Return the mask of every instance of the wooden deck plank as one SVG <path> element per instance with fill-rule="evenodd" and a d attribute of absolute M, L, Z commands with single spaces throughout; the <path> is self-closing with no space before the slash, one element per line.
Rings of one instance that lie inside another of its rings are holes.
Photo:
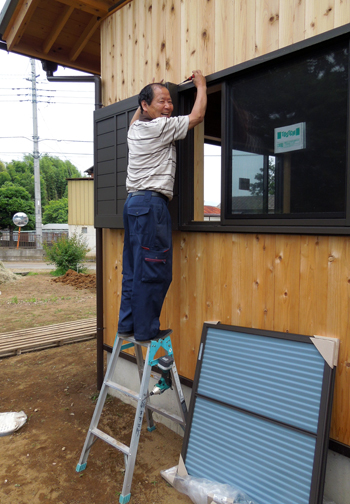
<path fill-rule="evenodd" d="M 0 334 L 0 358 L 19 354 L 32 351 L 36 351 L 52 347 L 95 338 L 97 333 L 96 330 L 96 319 L 85 319 L 71 322 L 20 330 Z"/>
<path fill-rule="evenodd" d="M 61 330 L 70 329 L 76 327 L 81 327 L 84 325 L 91 325 L 96 324 L 96 319 L 84 319 L 75 321 L 49 325 L 50 326 L 43 326 L 25 329 L 22 329 L 5 333 L 0 333 L 0 338 L 8 336 L 11 336 L 19 334 L 27 334 L 31 332 L 38 333 L 42 332 L 46 333 L 49 331 L 54 332 L 57 330 Z"/>
<path fill-rule="evenodd" d="M 9 348 L 20 345 L 29 345 L 33 342 L 57 341 L 69 338 L 76 337 L 84 336 L 89 334 L 93 335 L 96 334 L 96 328 L 89 328 L 85 330 L 71 331 L 54 335 L 45 335 L 37 336 L 33 335 L 29 337 L 18 337 L 13 340 L 9 339 L 4 341 L 0 341 L 0 348 Z"/>

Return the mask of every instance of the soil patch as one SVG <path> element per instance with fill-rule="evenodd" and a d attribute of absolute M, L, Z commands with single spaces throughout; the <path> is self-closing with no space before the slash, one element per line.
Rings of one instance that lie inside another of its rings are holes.
<path fill-rule="evenodd" d="M 56 282 L 49 273 L 30 274 L 26 276 L 17 276 L 17 281 L 9 281 L 0 285 L 0 307 L 1 333 L 17 330 L 93 317 L 96 315 L 96 296 L 95 289 L 90 285 L 92 280 L 88 279 L 89 289 L 77 287 L 75 276 L 69 277 L 75 284 Z M 85 277 L 96 276 L 90 275 L 75 274 L 79 277 L 84 277 L 82 282 L 86 282 Z"/>
<path fill-rule="evenodd" d="M 24 411 L 28 418 L 27 423 L 18 431 L 12 435 L 0 437 L 0 504 L 36 504 L 47 502 L 62 504 L 117 504 L 124 480 L 124 455 L 99 439 L 92 448 L 85 471 L 77 473 L 76 468 L 95 406 L 97 394 L 96 385 L 96 351 L 94 342 L 90 341 L 2 359 L 0 363 L 1 382 L 6 384 L 1 393 L 1 412 Z M 161 424 L 151 433 L 147 431 L 147 423 L 143 423 L 131 491 L 131 504 L 190 504 L 190 499 L 169 486 L 160 475 L 160 471 L 177 465 L 182 444 L 182 438 Z M 99 426 L 102 430 L 126 444 L 129 444 L 135 415 L 135 408 L 109 396 L 106 402 Z"/>
<path fill-rule="evenodd" d="M 88 274 L 78 273 L 73 270 L 68 270 L 64 276 L 57 277 L 52 280 L 57 283 L 61 283 L 73 286 L 79 289 L 88 289 L 94 292 L 96 291 L 96 274 Z"/>
<path fill-rule="evenodd" d="M 95 407 L 98 393 L 96 386 L 96 342 L 94 340 L 0 359 L 1 392 L 0 412 L 24 411 L 28 418 L 27 423 L 13 435 L 0 437 L 0 504 L 39 504 L 47 502 L 58 504 L 118 504 L 124 478 L 124 459 L 123 454 L 98 439 L 90 453 L 86 470 L 77 474 L 76 468 Z M 56 282 L 47 274 L 19 276 L 17 281 L 1 284 L 0 306 L 1 332 L 91 317 L 96 314 L 96 294 L 90 289 L 80 289 L 69 283 Z M 131 491 L 131 504 L 190 504 L 191 500 L 168 485 L 160 476 L 160 471 L 177 465 L 182 445 L 182 438 L 158 422 L 155 432 L 148 432 L 144 421 L 142 429 Z M 102 430 L 126 444 L 130 441 L 136 409 L 110 396 L 105 405 L 99 426 Z"/>

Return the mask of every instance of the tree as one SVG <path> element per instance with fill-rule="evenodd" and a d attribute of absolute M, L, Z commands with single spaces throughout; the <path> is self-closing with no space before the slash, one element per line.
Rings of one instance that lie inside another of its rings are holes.
<path fill-rule="evenodd" d="M 77 168 L 68 161 L 63 161 L 56 157 L 52 157 L 45 154 L 40 159 L 40 173 L 41 195 L 41 202 L 43 207 L 52 200 L 57 200 L 65 197 L 67 190 L 67 178 L 80 178 L 81 175 Z M 25 188 L 34 200 L 34 167 L 33 156 L 27 154 L 22 161 L 12 161 L 6 165 L 4 170 L 0 170 L 0 186 L 7 181 L 10 181 Z"/>
<path fill-rule="evenodd" d="M 6 182 L 11 182 L 11 178 L 8 172 L 6 171 L 0 171 L 0 187 Z"/>
<path fill-rule="evenodd" d="M 43 224 L 54 223 L 68 223 L 68 198 L 63 198 L 59 200 L 51 200 L 43 209 Z"/>
<path fill-rule="evenodd" d="M 68 161 L 63 161 L 56 157 L 51 157 L 45 154 L 40 160 L 40 169 L 41 175 L 45 182 L 46 186 L 46 195 L 47 201 L 49 201 L 63 198 L 67 187 L 67 178 L 80 178 L 81 175 L 77 168 Z"/>
<path fill-rule="evenodd" d="M 255 182 L 250 185 L 250 191 L 251 195 L 259 196 L 263 196 L 264 192 L 264 169 L 260 168 L 259 172 L 254 177 Z M 268 195 L 275 195 L 275 159 L 273 156 L 269 156 L 268 176 Z"/>
<path fill-rule="evenodd" d="M 34 176 L 33 172 L 28 164 L 24 161 L 13 161 L 7 165 L 7 172 L 10 177 L 12 183 L 24 187 L 29 193 L 33 199 L 34 195 Z"/>
<path fill-rule="evenodd" d="M 28 229 L 35 229 L 35 209 L 33 201 L 31 199 L 31 195 L 21 186 L 6 181 L 0 188 L 0 229 L 10 228 L 10 243 L 13 243 L 13 231 L 16 227 L 12 220 L 14 214 L 18 212 L 23 212 L 27 214 L 29 221 L 26 227 Z"/>

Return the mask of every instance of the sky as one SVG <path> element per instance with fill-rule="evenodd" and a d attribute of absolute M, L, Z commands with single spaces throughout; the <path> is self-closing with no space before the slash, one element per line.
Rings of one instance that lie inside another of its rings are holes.
<path fill-rule="evenodd" d="M 64 83 L 48 82 L 40 62 L 36 61 L 37 110 L 38 124 L 39 148 L 40 155 L 46 154 L 58 157 L 63 160 L 69 160 L 82 174 L 85 170 L 93 165 L 93 131 L 94 83 Z M 30 58 L 0 50 L 0 161 L 7 162 L 14 160 L 22 160 L 24 155 L 33 152 L 33 122 L 32 103 L 31 62 Z M 84 74 L 67 68 L 58 67 L 58 71 L 54 75 L 67 76 Z"/>
<path fill-rule="evenodd" d="M 46 154 L 68 160 L 84 175 L 84 171 L 93 165 L 93 113 L 95 106 L 94 83 L 63 83 L 49 82 L 46 77 L 46 73 L 42 70 L 41 62 L 36 61 L 37 110 L 38 124 L 39 148 L 40 155 Z M 31 62 L 30 58 L 0 50 L 0 161 L 22 160 L 24 155 L 33 152 L 33 124 L 32 101 Z M 87 75 L 81 72 L 59 66 L 55 76 Z M 6 0 L 0 0 L 0 12 L 4 4 Z"/>

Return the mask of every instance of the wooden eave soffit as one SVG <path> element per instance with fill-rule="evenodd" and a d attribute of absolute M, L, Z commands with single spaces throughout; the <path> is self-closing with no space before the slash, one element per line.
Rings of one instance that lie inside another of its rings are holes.
<path fill-rule="evenodd" d="M 22 6 L 17 14 L 13 23 L 10 23 L 8 28 L 3 35 L 3 39 L 6 40 L 8 50 L 11 51 L 20 41 L 26 28 L 29 23 L 31 18 L 41 0 L 28 0 L 23 3 Z"/>
<path fill-rule="evenodd" d="M 54 26 L 50 27 L 50 34 L 42 44 L 41 51 L 33 48 L 28 48 L 27 53 L 38 58 L 50 59 L 49 54 L 52 47 L 75 9 L 91 14 L 91 19 L 80 35 L 77 41 L 71 49 L 69 55 L 69 61 L 57 61 L 57 59 L 53 59 L 55 62 L 72 66 L 77 59 L 92 36 L 101 23 L 107 16 L 126 5 L 133 0 L 127 0 L 115 3 L 97 0 L 56 0 L 57 2 L 65 5 L 65 7 L 56 21 Z M 8 51 L 15 51 L 33 15 L 41 0 L 24 0 L 15 11 L 13 18 L 2 38 L 6 40 Z"/>

